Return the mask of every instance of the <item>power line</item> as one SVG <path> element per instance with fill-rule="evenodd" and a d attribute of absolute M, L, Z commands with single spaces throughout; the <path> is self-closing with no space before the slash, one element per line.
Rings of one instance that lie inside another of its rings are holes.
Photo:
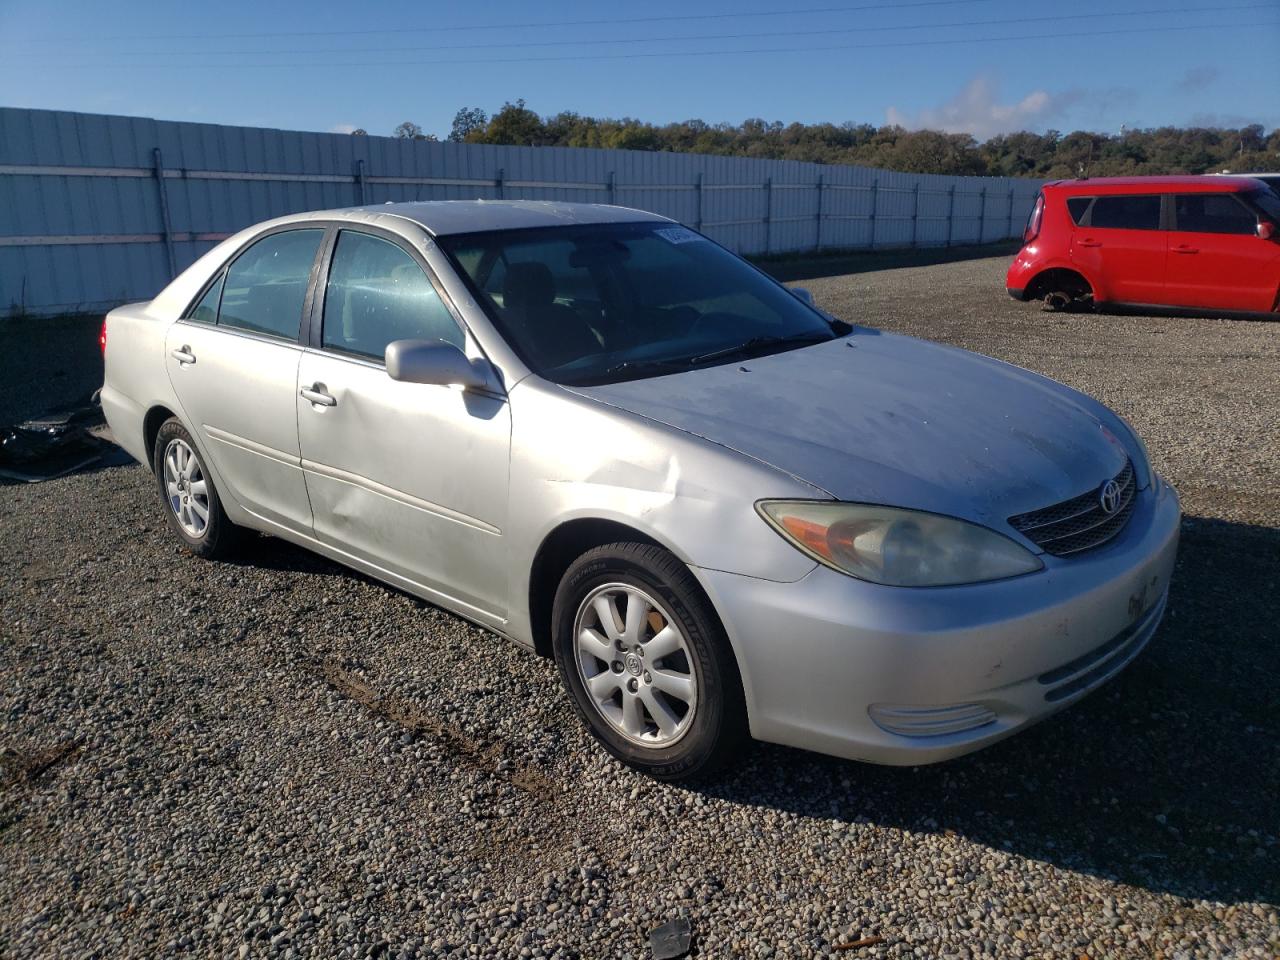
<path fill-rule="evenodd" d="M 886 2 L 767 11 L 737 11 L 722 13 L 530 22 L 526 23 L 499 22 L 484 24 L 415 27 L 393 26 L 380 29 L 254 32 L 231 33 L 163 34 L 93 37 L 93 41 L 127 39 L 227 39 L 296 36 L 344 36 L 400 33 L 432 33 L 499 29 L 526 29 L 552 27 L 631 24 L 663 22 L 793 16 L 805 14 L 854 12 L 873 10 L 962 5 L 994 2 L 994 0 L 908 0 L 908 2 Z M 34 42 L 65 42 L 69 39 L 84 39 L 63 37 L 38 38 Z"/>
<path fill-rule="evenodd" d="M 683 35 L 637 38 L 613 38 L 578 40 L 534 41 L 449 45 L 383 47 L 270 48 L 251 50 L 201 50 L 200 54 L 206 56 L 238 56 L 272 54 L 366 53 L 399 53 L 461 50 L 604 45 L 754 39 L 765 37 L 786 37 L 960 28 L 1006 24 L 1007 18 L 942 22 L 925 24 L 887 25 L 719 34 Z M 1104 19 L 1140 16 L 1215 13 L 1275 8 L 1275 3 L 1255 3 L 1228 6 L 1172 7 L 1101 13 L 1071 14 L 1020 18 L 1018 23 L 1034 23 Z M 191 56 L 190 50 L 138 51 L 115 50 L 116 53 L 137 53 L 152 56 Z M 47 62 L 47 54 L 26 53 L 13 56 L 37 57 Z"/>
<path fill-rule="evenodd" d="M 878 43 L 791 47 L 771 47 L 725 50 L 641 52 L 617 54 L 588 54 L 541 57 L 479 58 L 418 60 L 324 61 L 253 63 L 183 63 L 180 69 L 283 69 L 452 65 L 457 66 L 494 63 L 537 63 L 747 55 L 891 49 L 1073 38 L 1089 38 L 1188 31 L 1239 30 L 1236 24 L 1196 25 L 1129 28 L 1013 35 L 994 37 L 923 39 Z M 81 60 L 58 65 L 58 69 L 125 69 L 154 68 L 173 70 L 173 64 L 138 63 L 88 63 Z M 1257 21 L 1251 27 L 1280 26 L 1280 21 Z"/>

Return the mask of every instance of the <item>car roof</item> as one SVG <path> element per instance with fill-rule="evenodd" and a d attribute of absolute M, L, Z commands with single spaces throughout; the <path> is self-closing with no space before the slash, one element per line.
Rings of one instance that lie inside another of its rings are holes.
<path fill-rule="evenodd" d="M 498 230 L 589 224 L 645 222 L 672 222 L 667 218 L 644 211 L 612 205 L 547 201 L 477 199 L 465 200 L 401 202 L 310 212 L 289 220 L 338 219 L 367 222 L 387 215 L 417 223 L 434 236 L 440 236 Z"/>
<path fill-rule="evenodd" d="M 1105 177 L 1058 181 L 1044 185 L 1047 189 L 1055 189 L 1073 193 L 1092 195 L 1103 193 L 1163 193 L 1175 190 L 1182 192 L 1221 192 L 1225 189 L 1232 191 L 1247 191 L 1259 188 L 1262 183 L 1245 176 L 1200 175 Z"/>

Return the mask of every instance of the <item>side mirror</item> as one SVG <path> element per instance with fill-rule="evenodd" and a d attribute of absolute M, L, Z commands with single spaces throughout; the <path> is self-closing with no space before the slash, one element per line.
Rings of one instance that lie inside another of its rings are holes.
<path fill-rule="evenodd" d="M 813 295 L 807 288 L 799 287 L 790 287 L 790 292 L 798 299 L 810 306 L 815 306 Z"/>
<path fill-rule="evenodd" d="M 459 348 L 442 340 L 433 341 L 405 339 L 391 342 L 385 350 L 385 363 L 390 379 L 403 382 L 437 385 L 457 385 L 467 389 L 496 389 L 496 378 L 486 360 L 469 360 Z"/>
<path fill-rule="evenodd" d="M 1266 240 L 1272 239 L 1276 233 L 1276 225 L 1269 221 L 1259 221 L 1256 230 L 1256 235 L 1260 238 Z"/>

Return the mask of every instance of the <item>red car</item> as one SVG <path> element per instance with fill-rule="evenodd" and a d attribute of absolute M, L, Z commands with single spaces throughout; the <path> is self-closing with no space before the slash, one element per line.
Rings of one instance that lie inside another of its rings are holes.
<path fill-rule="evenodd" d="M 1087 305 L 1176 308 L 1227 313 L 1276 315 L 1280 308 L 1280 198 L 1258 179 L 1214 175 L 1083 179 L 1048 183 L 1040 190 L 1024 232 L 1024 244 L 1007 272 L 1006 291 L 1018 300 L 1042 300 L 1048 308 L 1058 310 Z"/>

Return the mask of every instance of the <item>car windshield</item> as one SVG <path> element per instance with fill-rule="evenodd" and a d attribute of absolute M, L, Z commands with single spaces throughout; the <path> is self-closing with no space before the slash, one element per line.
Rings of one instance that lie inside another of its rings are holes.
<path fill-rule="evenodd" d="M 652 376 L 776 352 L 827 340 L 845 331 L 845 325 L 830 320 L 747 263 L 697 233 L 682 226 L 658 222 L 524 229 L 442 237 L 439 241 L 505 338 L 535 373 L 562 384 L 585 385 Z"/>

